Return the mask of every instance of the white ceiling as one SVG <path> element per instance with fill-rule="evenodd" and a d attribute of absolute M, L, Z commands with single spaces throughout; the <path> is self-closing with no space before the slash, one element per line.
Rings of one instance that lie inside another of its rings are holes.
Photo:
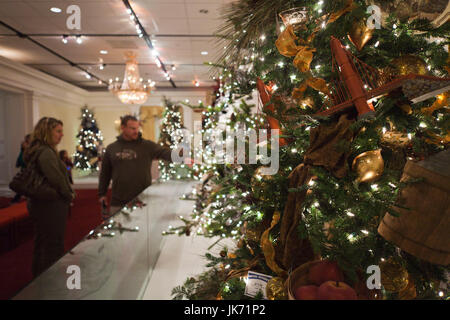
<path fill-rule="evenodd" d="M 18 31 L 27 35 L 62 56 L 79 65 L 104 81 L 117 77 L 122 78 L 124 70 L 124 52 L 131 49 L 138 53 L 141 76 L 146 79 L 150 78 L 156 82 L 157 87 L 172 87 L 156 64 L 144 39 L 137 37 L 135 26 L 131 22 L 122 0 L 0 0 L 0 20 Z M 194 80 L 199 80 L 202 87 L 214 86 L 210 70 L 203 62 L 214 61 L 220 54 L 220 49 L 212 35 L 222 23 L 219 17 L 222 6 L 233 0 L 129 0 L 130 3 L 144 28 L 154 41 L 154 45 L 177 87 L 194 87 Z M 14 32 L 0 25 L 0 55 L 40 70 L 81 87 L 94 90 L 104 88 L 93 79 L 89 80 L 85 78 L 85 73 L 30 41 L 16 36 Z M 81 7 L 81 30 L 67 30 L 66 19 L 70 16 L 66 13 L 66 8 L 73 3 Z M 63 44 L 61 34 L 75 35 L 79 34 L 102 35 L 98 36 L 84 37 L 81 45 L 70 39 L 68 44 Z M 52 7 L 62 8 L 62 13 L 54 13 L 50 11 Z M 99 64 L 103 61 L 106 65 L 104 70 L 99 70 Z M 104 55 L 100 54 L 100 50 L 107 50 L 108 54 Z M 200 54 L 203 50 L 210 53 L 205 56 Z M 177 70 L 171 71 L 172 65 L 176 66 Z"/>

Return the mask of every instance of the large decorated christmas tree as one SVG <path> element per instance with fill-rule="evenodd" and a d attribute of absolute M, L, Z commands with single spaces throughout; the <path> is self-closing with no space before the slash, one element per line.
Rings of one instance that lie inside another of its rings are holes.
<path fill-rule="evenodd" d="M 440 23 L 439 14 L 429 15 L 430 9 L 426 3 L 351 0 L 325 1 L 239 0 L 228 6 L 225 15 L 227 23 L 218 33 L 225 43 L 223 57 L 214 66 L 221 67 L 221 91 L 228 101 L 238 101 L 256 91 L 259 95 L 266 128 L 280 129 L 279 171 L 274 175 L 261 174 L 264 164 L 219 164 L 211 166 L 200 187 L 196 208 L 190 219 L 182 218 L 183 224 L 166 232 L 189 235 L 193 233 L 209 237 L 236 239 L 236 248 L 225 248 L 218 257 L 207 253 L 209 271 L 187 281 L 173 291 L 175 299 L 250 299 L 245 293 L 251 271 L 271 276 L 263 293 L 252 298 L 287 299 L 448 299 L 447 280 L 450 260 L 449 215 L 449 166 L 450 120 L 448 108 L 450 62 L 448 52 L 450 23 Z M 232 128 L 238 127 L 251 128 L 252 116 L 236 116 L 226 124 Z"/>
<path fill-rule="evenodd" d="M 93 111 L 86 106 L 81 109 L 82 115 L 80 129 L 77 135 L 78 140 L 75 154 L 73 155 L 75 168 L 85 171 L 94 172 L 99 170 L 99 163 L 103 142 L 103 137 L 101 132 L 98 127 Z"/>

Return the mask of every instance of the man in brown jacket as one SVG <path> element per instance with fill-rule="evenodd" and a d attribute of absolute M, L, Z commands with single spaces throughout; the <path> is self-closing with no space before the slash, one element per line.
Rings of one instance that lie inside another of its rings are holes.
<path fill-rule="evenodd" d="M 107 199 L 106 194 L 112 178 L 112 196 L 110 212 L 115 213 L 136 197 L 152 183 L 151 170 L 152 159 L 158 159 L 172 162 L 171 149 L 159 145 L 149 140 L 143 139 L 139 130 L 139 122 L 137 118 L 133 116 L 128 115 L 122 118 L 121 123 L 122 134 L 117 137 L 117 141 L 107 146 L 103 159 L 99 181 L 99 202 L 107 204 Z"/>

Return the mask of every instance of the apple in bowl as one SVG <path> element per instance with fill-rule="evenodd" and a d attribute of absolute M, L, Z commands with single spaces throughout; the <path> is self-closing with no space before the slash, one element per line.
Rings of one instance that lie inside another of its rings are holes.
<path fill-rule="evenodd" d="M 326 281 L 318 288 L 317 293 L 317 300 L 357 300 L 357 294 L 355 290 L 347 284 L 343 282 L 337 281 Z"/>
<path fill-rule="evenodd" d="M 296 300 L 317 300 L 318 291 L 319 287 L 315 285 L 304 285 L 306 286 L 301 286 L 296 289 L 294 295 L 294 296 Z"/>
<path fill-rule="evenodd" d="M 316 264 L 310 268 L 308 276 L 309 282 L 318 286 L 327 281 L 340 281 L 340 282 L 344 281 L 344 276 L 342 272 L 339 268 L 337 262 L 327 260 L 323 260 Z"/>

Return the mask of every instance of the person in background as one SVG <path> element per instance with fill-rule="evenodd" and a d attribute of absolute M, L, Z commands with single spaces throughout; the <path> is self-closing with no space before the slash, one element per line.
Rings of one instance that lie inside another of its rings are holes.
<path fill-rule="evenodd" d="M 74 165 L 66 150 L 62 150 L 60 151 L 59 152 L 59 156 L 62 161 L 65 165 L 66 168 L 68 172 L 69 180 L 72 185 L 74 184 L 72 174 L 72 170 L 74 166 Z"/>
<path fill-rule="evenodd" d="M 121 126 L 122 134 L 117 137 L 117 141 L 107 146 L 102 162 L 102 166 L 99 178 L 99 186 L 98 188 L 99 200 L 105 210 L 107 203 L 107 191 L 112 178 L 112 197 L 110 210 L 110 214 L 114 214 L 124 206 L 139 195 L 143 191 L 152 184 L 151 169 L 152 159 L 158 159 L 172 162 L 171 156 L 172 150 L 166 147 L 163 147 L 152 141 L 144 139 L 139 131 L 140 124 L 137 118 L 130 115 L 121 118 Z"/>
<path fill-rule="evenodd" d="M 27 149 L 30 143 L 31 139 L 31 134 L 27 134 L 24 139 L 25 140 L 21 143 L 21 147 L 19 155 L 16 161 L 16 168 L 24 169 L 26 165 L 23 158 L 24 151 Z M 11 201 L 11 204 L 19 202 L 21 198 L 21 195 L 17 193 Z"/>
<path fill-rule="evenodd" d="M 39 174 L 43 175 L 46 179 L 46 183 L 51 193 L 48 199 L 29 198 L 27 204 L 28 210 L 33 222 L 35 231 L 34 245 L 32 265 L 32 271 L 34 278 L 44 271 L 60 258 L 64 253 L 64 237 L 69 206 L 75 195 L 71 187 L 66 167 L 59 157 L 56 147 L 60 142 L 63 136 L 63 125 L 62 121 L 52 118 L 43 117 L 35 126 L 30 145 L 25 151 L 24 156 L 25 163 L 28 165 L 35 164 Z"/>

